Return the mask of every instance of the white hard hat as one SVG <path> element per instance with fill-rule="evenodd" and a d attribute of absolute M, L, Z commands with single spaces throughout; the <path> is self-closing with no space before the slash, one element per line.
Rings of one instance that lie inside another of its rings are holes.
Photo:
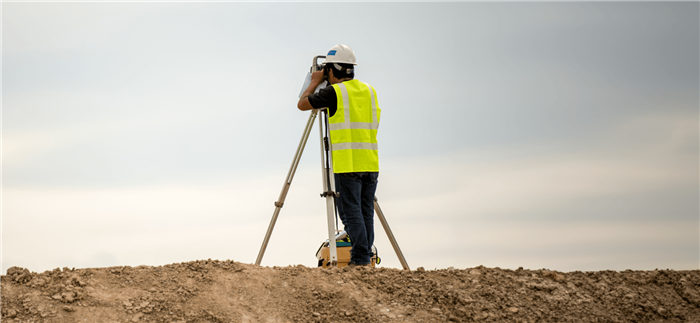
<path fill-rule="evenodd" d="M 322 64 L 331 63 L 343 63 L 348 64 L 357 65 L 355 55 L 353 51 L 348 45 L 338 44 L 331 48 L 326 56 L 326 61 Z"/>

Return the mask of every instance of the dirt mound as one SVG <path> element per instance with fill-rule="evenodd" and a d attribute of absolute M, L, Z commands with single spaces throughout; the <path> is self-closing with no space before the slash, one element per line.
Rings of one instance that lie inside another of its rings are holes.
<path fill-rule="evenodd" d="M 230 261 L 202 260 L 155 267 L 144 266 L 77 269 L 59 268 L 41 273 L 34 273 L 22 268 L 11 267 L 1 279 L 2 323 L 27 322 L 103 322 L 108 323 L 147 322 L 435 322 L 455 321 L 514 322 L 700 322 L 700 270 L 686 271 L 661 270 L 643 271 L 560 272 L 545 270 L 513 270 L 479 267 L 461 270 L 451 269 L 409 271 L 385 268 L 358 268 L 326 269 L 295 266 L 270 268 Z"/>

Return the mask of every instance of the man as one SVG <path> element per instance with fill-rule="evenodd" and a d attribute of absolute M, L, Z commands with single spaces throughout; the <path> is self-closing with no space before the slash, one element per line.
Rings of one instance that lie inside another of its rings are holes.
<path fill-rule="evenodd" d="M 374 236 L 374 198 L 378 180 L 378 147 L 376 138 L 381 112 L 377 103 L 376 92 L 372 86 L 354 79 L 355 54 L 350 47 L 340 44 L 333 47 L 326 56 L 323 70 L 312 74 L 311 83 L 303 93 L 298 103 L 298 108 L 303 111 L 324 108 L 328 108 L 332 159 L 336 190 L 339 194 L 337 202 L 340 217 L 351 240 L 351 256 L 350 265 L 370 266 Z M 331 85 L 314 94 L 315 88 L 325 80 Z"/>

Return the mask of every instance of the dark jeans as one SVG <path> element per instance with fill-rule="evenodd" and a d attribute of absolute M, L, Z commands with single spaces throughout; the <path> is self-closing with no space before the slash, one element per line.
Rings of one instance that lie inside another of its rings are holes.
<path fill-rule="evenodd" d="M 378 180 L 378 172 L 360 172 L 356 173 L 345 173 L 335 174 L 335 183 L 336 189 L 339 193 L 337 200 L 337 204 L 340 218 L 351 240 L 351 263 L 360 265 L 369 264 L 372 253 L 371 249 L 374 241 L 374 228 L 373 224 L 374 214 L 374 198 Z"/>

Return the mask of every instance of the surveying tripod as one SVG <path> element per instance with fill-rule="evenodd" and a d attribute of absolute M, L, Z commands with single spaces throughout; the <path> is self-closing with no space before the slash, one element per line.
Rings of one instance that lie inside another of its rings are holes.
<path fill-rule="evenodd" d="M 323 117 L 319 119 L 319 131 L 320 137 L 323 190 L 321 197 L 325 198 L 326 202 L 330 256 L 330 263 L 332 267 L 337 267 L 338 259 L 337 260 L 336 237 L 334 225 L 334 216 L 336 208 L 334 199 L 339 195 L 335 191 L 335 183 L 332 169 L 331 156 L 329 153 L 330 145 L 328 135 L 328 115 L 326 109 L 312 109 L 301 140 L 296 151 L 292 164 L 289 170 L 278 200 L 274 203 L 275 209 L 257 258 L 255 264 L 260 265 L 263 256 L 268 244 L 271 235 L 289 189 L 303 152 L 315 120 L 320 110 L 323 110 Z M 403 269 L 410 270 L 406 261 L 379 205 L 378 200 L 375 195 L 374 200 L 374 209 L 401 263 Z M 318 71 L 320 67 L 317 62 L 319 58 L 326 58 L 320 55 L 313 58 L 313 64 L 311 68 L 311 73 Z"/>

